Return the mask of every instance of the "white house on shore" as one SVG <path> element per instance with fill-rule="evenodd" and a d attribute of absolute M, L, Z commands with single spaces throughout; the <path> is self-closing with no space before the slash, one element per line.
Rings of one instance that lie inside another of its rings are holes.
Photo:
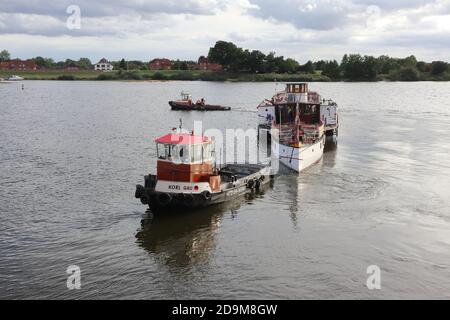
<path fill-rule="evenodd" d="M 96 65 L 95 63 L 94 70 L 97 71 L 112 71 L 113 69 L 113 65 L 104 58 L 102 58 Z"/>

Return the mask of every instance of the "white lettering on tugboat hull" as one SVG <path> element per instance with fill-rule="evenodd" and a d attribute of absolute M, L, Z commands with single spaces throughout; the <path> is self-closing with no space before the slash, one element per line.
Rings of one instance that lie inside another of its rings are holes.
<path fill-rule="evenodd" d="M 158 180 L 154 191 L 160 192 L 175 193 L 185 193 L 200 194 L 205 191 L 212 192 L 209 183 L 205 182 L 193 183 L 189 183 L 168 181 Z"/>

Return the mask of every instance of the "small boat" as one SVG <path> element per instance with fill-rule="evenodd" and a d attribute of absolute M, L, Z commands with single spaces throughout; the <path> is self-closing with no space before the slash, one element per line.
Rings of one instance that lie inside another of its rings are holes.
<path fill-rule="evenodd" d="M 168 208 L 182 208 L 189 209 L 205 207 L 226 202 L 241 195 L 260 191 L 270 180 L 270 168 L 266 166 L 257 164 L 231 164 L 216 168 L 215 160 L 214 142 L 207 137 L 185 133 L 170 133 L 155 139 L 157 154 L 157 175 L 148 174 L 144 177 L 145 184 L 136 186 L 135 197 L 141 200 L 141 204 L 148 205 L 153 210 Z"/>
<path fill-rule="evenodd" d="M 15 82 L 16 81 L 10 81 L 4 78 L 0 78 L 0 84 L 11 84 Z"/>
<path fill-rule="evenodd" d="M 10 81 L 20 81 L 24 80 L 24 78 L 17 75 L 13 75 L 9 77 L 5 80 Z"/>
<path fill-rule="evenodd" d="M 171 106 L 172 110 L 191 111 L 228 111 L 232 109 L 226 106 L 206 104 L 204 98 L 200 99 L 195 103 L 193 103 L 191 94 L 182 92 L 181 95 L 181 100 L 173 101 L 169 101 L 169 105 Z"/>

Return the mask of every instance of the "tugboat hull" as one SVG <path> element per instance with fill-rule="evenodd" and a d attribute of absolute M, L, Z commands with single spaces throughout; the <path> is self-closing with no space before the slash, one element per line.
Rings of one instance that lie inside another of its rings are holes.
<path fill-rule="evenodd" d="M 149 175 L 145 177 L 145 186 L 137 185 L 135 197 L 140 199 L 142 204 L 147 205 L 153 210 L 182 208 L 183 209 L 196 209 L 206 207 L 223 203 L 249 193 L 257 193 L 261 191 L 267 186 L 270 181 L 270 177 L 268 174 L 268 168 L 255 165 L 231 165 L 221 170 L 231 177 L 231 181 L 224 184 L 219 192 L 214 192 L 204 191 L 200 193 L 166 192 L 157 191 L 157 182 L 155 176 Z"/>
<path fill-rule="evenodd" d="M 170 101 L 169 104 L 171 106 L 172 110 L 185 111 L 227 111 L 231 110 L 231 108 L 226 106 L 215 105 L 201 104 L 196 104 L 182 103 L 174 101 Z"/>

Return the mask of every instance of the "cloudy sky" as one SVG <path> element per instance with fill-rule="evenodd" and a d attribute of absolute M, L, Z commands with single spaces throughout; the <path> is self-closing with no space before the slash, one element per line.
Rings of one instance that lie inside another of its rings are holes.
<path fill-rule="evenodd" d="M 278 54 L 295 58 L 302 62 L 312 59 L 340 59 L 344 53 L 358 53 L 376 55 L 387 54 L 400 57 L 414 54 L 420 59 L 450 61 L 450 0 L 135 0 L 0 0 L 0 49 L 8 49 L 14 57 L 27 58 L 39 55 L 58 59 L 88 57 L 95 61 L 102 57 L 113 60 L 121 58 L 147 60 L 156 57 L 164 57 L 186 59 L 197 59 L 199 55 L 207 54 L 209 48 L 218 40 L 232 41 L 244 48 L 259 49 L 265 52 L 274 51 Z M 80 29 L 77 24 L 77 16 L 72 5 L 80 7 Z"/>

